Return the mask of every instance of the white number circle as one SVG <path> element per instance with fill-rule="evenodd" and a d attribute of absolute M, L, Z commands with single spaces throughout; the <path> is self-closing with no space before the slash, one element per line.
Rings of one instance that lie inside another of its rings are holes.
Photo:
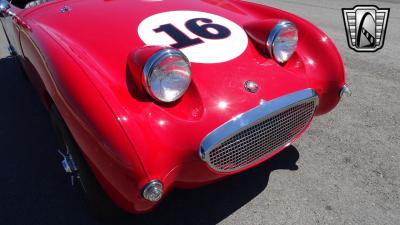
<path fill-rule="evenodd" d="M 171 11 L 153 15 L 145 19 L 139 24 L 138 31 L 139 36 L 146 45 L 177 46 L 178 42 L 183 42 L 179 39 L 191 40 L 192 45 L 180 45 L 185 47 L 179 48 L 188 58 L 191 62 L 202 63 L 219 63 L 231 60 L 241 55 L 246 50 L 248 43 L 248 38 L 244 30 L 237 24 L 227 19 L 220 16 L 208 13 L 195 11 Z M 217 35 L 217 38 L 211 38 L 198 32 L 193 33 L 193 28 L 188 27 L 187 22 L 192 21 L 192 26 L 197 27 L 200 31 L 205 32 L 213 37 Z M 227 32 L 221 33 L 220 37 L 218 37 L 219 28 Z M 193 19 L 202 18 L 208 20 L 195 20 L 193 23 Z M 169 30 L 165 29 L 166 25 Z"/>

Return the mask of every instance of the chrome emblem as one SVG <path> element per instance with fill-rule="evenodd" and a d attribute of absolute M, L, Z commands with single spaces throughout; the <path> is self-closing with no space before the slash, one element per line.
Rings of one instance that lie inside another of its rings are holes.
<path fill-rule="evenodd" d="M 65 5 L 66 6 L 62 7 L 59 11 L 62 13 L 65 13 L 71 11 L 71 7 Z"/>
<path fill-rule="evenodd" d="M 257 83 L 256 83 L 253 81 L 249 80 L 245 82 L 244 86 L 246 90 L 252 93 L 253 93 L 257 92 L 259 88 Z"/>
<path fill-rule="evenodd" d="M 344 22 L 347 36 L 348 44 L 350 48 L 358 52 L 375 52 L 383 47 L 386 30 L 390 9 L 388 8 L 379 8 L 373 5 L 358 5 L 352 8 L 342 8 Z"/>

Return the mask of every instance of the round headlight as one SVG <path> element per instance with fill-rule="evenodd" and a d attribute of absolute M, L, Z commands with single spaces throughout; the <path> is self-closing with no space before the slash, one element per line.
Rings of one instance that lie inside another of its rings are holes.
<path fill-rule="evenodd" d="M 163 194 L 163 186 L 161 182 L 157 180 L 153 180 L 146 184 L 143 190 L 142 195 L 145 199 L 152 202 L 156 202 L 160 200 Z"/>
<path fill-rule="evenodd" d="M 185 55 L 179 50 L 171 48 L 165 48 L 155 53 L 145 64 L 143 74 L 143 83 L 148 93 L 157 100 L 164 102 L 172 102 L 178 100 L 185 93 L 189 86 L 191 81 L 191 72 L 190 63 Z"/>
<path fill-rule="evenodd" d="M 275 58 L 275 60 L 281 63 L 287 62 L 294 52 L 297 45 L 298 39 L 298 31 L 295 25 L 288 21 L 280 21 L 272 30 L 268 37 L 266 45 L 268 51 L 271 56 Z"/>

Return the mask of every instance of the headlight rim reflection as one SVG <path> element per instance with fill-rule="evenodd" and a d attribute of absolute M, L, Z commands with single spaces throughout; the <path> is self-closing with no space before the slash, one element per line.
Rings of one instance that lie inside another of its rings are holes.
<path fill-rule="evenodd" d="M 143 70 L 142 83 L 145 88 L 147 92 L 155 101 L 163 103 L 171 103 L 176 101 L 180 99 L 187 91 L 191 83 L 192 72 L 191 69 L 191 64 L 187 57 L 179 50 L 174 48 L 166 47 L 154 53 L 147 61 L 144 66 Z M 151 84 L 151 77 L 156 67 L 160 65 L 163 61 L 171 57 L 176 57 L 186 63 L 187 69 L 181 69 L 187 73 L 188 81 L 184 89 L 178 90 L 179 94 L 174 97 L 170 99 L 159 97 L 153 90 Z"/>
<path fill-rule="evenodd" d="M 290 21 L 286 20 L 281 20 L 274 26 L 267 38 L 266 43 L 266 48 L 267 52 L 273 59 L 279 63 L 286 63 L 293 55 L 296 50 L 298 42 L 298 30 L 294 23 Z M 287 29 L 293 29 L 296 33 L 296 41 L 293 49 L 289 57 L 288 56 L 286 60 L 284 60 L 278 57 L 277 53 L 275 53 L 275 47 L 276 41 L 281 33 L 285 31 Z"/>

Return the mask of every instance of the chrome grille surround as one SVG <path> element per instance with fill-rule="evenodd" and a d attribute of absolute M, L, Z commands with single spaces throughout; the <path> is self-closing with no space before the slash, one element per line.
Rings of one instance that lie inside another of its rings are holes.
<path fill-rule="evenodd" d="M 280 149 L 291 144 L 294 139 L 308 126 L 313 116 L 318 103 L 318 97 L 313 89 L 305 89 L 268 101 L 261 101 L 260 105 L 246 112 L 235 117 L 208 134 L 201 143 L 199 152 L 201 159 L 207 163 L 213 170 L 224 173 L 236 171 L 258 162 L 266 158 L 267 156 Z"/>

